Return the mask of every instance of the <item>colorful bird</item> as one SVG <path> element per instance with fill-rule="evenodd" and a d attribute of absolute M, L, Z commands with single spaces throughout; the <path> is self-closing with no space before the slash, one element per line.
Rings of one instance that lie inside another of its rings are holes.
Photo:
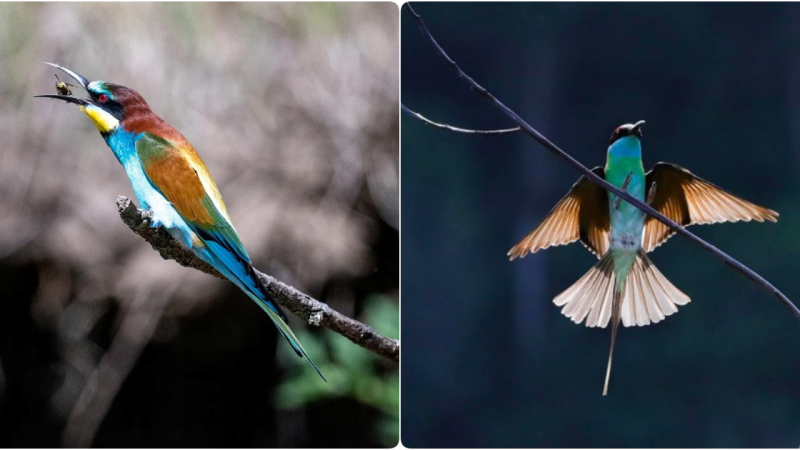
<path fill-rule="evenodd" d="M 588 327 L 606 327 L 610 320 L 612 328 L 610 348 L 603 394 L 607 395 L 616 336 L 620 320 L 624 326 L 642 326 L 658 322 L 677 311 L 677 307 L 689 303 L 690 298 L 669 282 L 656 268 L 646 255 L 675 234 L 670 228 L 582 176 L 563 199 L 552 209 L 538 227 L 508 252 L 510 260 L 556 245 L 565 245 L 578 240 L 601 260 L 588 273 L 554 299 L 556 306 L 563 307 L 562 313 L 578 324 L 584 321 Z M 646 201 L 656 210 L 682 226 L 742 221 L 777 221 L 778 213 L 738 198 L 709 182 L 674 164 L 659 163 L 645 175 L 641 153 L 642 126 L 644 121 L 617 127 L 611 135 L 605 168 L 597 167 L 592 170 L 595 174 L 641 201 Z"/>
<path fill-rule="evenodd" d="M 220 193 L 203 161 L 189 142 L 175 129 L 153 113 L 141 95 L 130 88 L 102 81 L 89 82 L 86 78 L 70 70 L 51 63 L 46 63 L 65 72 L 78 82 L 88 93 L 90 98 L 82 99 L 66 95 L 41 95 L 37 97 L 55 98 L 79 105 L 81 110 L 89 116 L 125 170 L 131 182 L 133 190 L 142 207 L 152 212 L 151 227 L 163 227 L 176 239 L 217 270 L 241 289 L 265 311 L 299 356 L 304 357 L 321 377 L 325 379 L 305 351 L 286 322 L 286 316 L 258 280 L 248 255 L 233 226 Z"/>

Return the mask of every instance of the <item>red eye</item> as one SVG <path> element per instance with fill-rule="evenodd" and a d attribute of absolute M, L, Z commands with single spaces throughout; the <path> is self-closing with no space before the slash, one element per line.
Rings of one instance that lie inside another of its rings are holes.
<path fill-rule="evenodd" d="M 98 96 L 98 99 L 101 103 L 105 103 L 108 99 L 107 95 L 106 94 L 102 94 Z"/>

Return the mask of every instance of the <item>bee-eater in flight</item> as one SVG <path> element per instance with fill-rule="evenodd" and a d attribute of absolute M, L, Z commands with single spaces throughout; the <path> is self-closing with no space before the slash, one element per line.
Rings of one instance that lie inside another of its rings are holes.
<path fill-rule="evenodd" d="M 258 280 L 249 257 L 232 224 L 221 195 L 205 164 L 190 143 L 175 129 L 153 113 L 142 96 L 130 88 L 102 81 L 89 82 L 86 78 L 70 70 L 51 63 L 46 63 L 65 72 L 78 82 L 88 93 L 89 99 L 76 98 L 69 95 L 42 95 L 37 97 L 53 98 L 76 104 L 92 121 L 125 170 L 141 207 L 152 212 L 151 227 L 163 227 L 177 240 L 239 287 L 264 310 L 298 355 L 305 358 L 324 380 L 323 376 L 311 360 L 286 322 L 286 316 Z"/>
<path fill-rule="evenodd" d="M 669 282 L 656 268 L 646 255 L 676 233 L 664 224 L 582 176 L 563 199 L 552 209 L 538 227 L 507 253 L 511 260 L 552 246 L 569 244 L 578 240 L 600 260 L 588 273 L 554 299 L 556 306 L 563 307 L 562 313 L 578 324 L 585 320 L 586 326 L 604 328 L 611 322 L 611 342 L 603 393 L 607 395 L 616 336 L 620 320 L 624 326 L 642 326 L 658 322 L 677 311 L 677 307 L 689 303 L 690 298 Z M 711 183 L 674 164 L 659 163 L 645 175 L 642 161 L 641 146 L 643 121 L 617 127 L 611 135 L 605 168 L 595 167 L 592 172 L 640 201 L 647 201 L 654 209 L 682 226 L 740 221 L 777 221 L 778 213 L 736 197 Z"/>

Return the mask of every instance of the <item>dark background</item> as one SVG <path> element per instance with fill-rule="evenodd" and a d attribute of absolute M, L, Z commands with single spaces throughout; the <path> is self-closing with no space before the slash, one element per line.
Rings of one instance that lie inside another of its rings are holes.
<path fill-rule="evenodd" d="M 679 236 L 651 254 L 656 266 L 693 301 L 659 325 L 620 329 L 609 396 L 601 397 L 610 332 L 573 325 L 552 303 L 552 298 L 583 275 L 597 260 L 578 244 L 552 249 L 509 263 L 506 251 L 532 230 L 579 176 L 575 170 L 524 135 L 468 136 L 435 129 L 402 115 L 403 304 L 402 441 L 409 447 L 794 447 L 800 444 L 800 325 L 770 295 Z M 467 72 L 540 131 L 589 167 L 604 164 L 607 139 L 615 126 L 645 118 L 643 153 L 646 169 L 661 160 L 679 164 L 745 198 L 780 211 L 780 222 L 693 227 L 693 231 L 765 276 L 796 301 L 800 301 L 796 257 L 800 254 L 798 190 L 800 133 L 800 4 L 459 4 L 415 4 L 440 44 Z M 401 14 L 402 102 L 431 119 L 467 128 L 506 128 L 514 125 L 446 68 L 404 10 Z"/>
<path fill-rule="evenodd" d="M 311 327 L 287 312 L 291 327 L 329 382 L 323 382 L 306 362 L 296 357 L 264 312 L 233 284 L 165 260 L 120 220 L 115 203 L 117 194 L 134 198 L 126 174 L 89 119 L 76 106 L 33 96 L 55 93 L 56 72 L 64 81 L 73 82 L 42 61 L 58 63 L 88 77 L 125 85 L 142 94 L 154 112 L 180 131 L 202 156 L 221 191 L 234 224 L 253 261 L 254 266 L 394 338 L 399 338 L 399 251 L 398 6 L 391 3 L 138 3 L 0 3 L 0 447 L 395 447 L 399 433 L 399 364 L 375 355 L 330 330 Z"/>

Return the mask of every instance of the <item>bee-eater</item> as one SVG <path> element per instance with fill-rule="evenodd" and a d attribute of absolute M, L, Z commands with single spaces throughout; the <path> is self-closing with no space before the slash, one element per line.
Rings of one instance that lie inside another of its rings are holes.
<path fill-rule="evenodd" d="M 299 356 L 304 357 L 323 379 L 322 375 L 305 351 L 286 322 L 286 316 L 270 296 L 256 276 L 249 257 L 232 224 L 221 195 L 205 164 L 190 143 L 175 129 L 153 113 L 142 96 L 130 88 L 102 81 L 89 82 L 86 78 L 70 70 L 51 63 L 46 63 L 67 73 L 87 91 L 90 98 L 83 99 L 65 95 L 38 95 L 77 104 L 92 121 L 125 170 L 141 207 L 152 212 L 151 227 L 163 227 L 177 240 L 217 270 L 241 289 L 265 311 Z"/>
<path fill-rule="evenodd" d="M 587 273 L 553 300 L 556 305 L 563 308 L 562 313 L 578 324 L 585 320 L 588 327 L 606 327 L 611 320 L 611 341 L 603 393 L 607 395 L 616 336 L 620 320 L 624 326 L 642 326 L 658 322 L 677 311 L 677 307 L 689 303 L 690 298 L 669 282 L 656 268 L 646 255 L 676 233 L 667 226 L 582 176 L 563 199 L 552 209 L 538 227 L 507 253 L 511 260 L 552 246 L 569 244 L 578 240 L 601 260 Z M 777 221 L 778 213 L 736 197 L 711 183 L 674 164 L 659 163 L 645 175 L 642 161 L 641 146 L 643 120 L 633 124 L 620 125 L 611 135 L 605 167 L 594 167 L 593 173 L 639 200 L 646 201 L 655 209 L 678 224 L 687 225 L 743 221 Z"/>

